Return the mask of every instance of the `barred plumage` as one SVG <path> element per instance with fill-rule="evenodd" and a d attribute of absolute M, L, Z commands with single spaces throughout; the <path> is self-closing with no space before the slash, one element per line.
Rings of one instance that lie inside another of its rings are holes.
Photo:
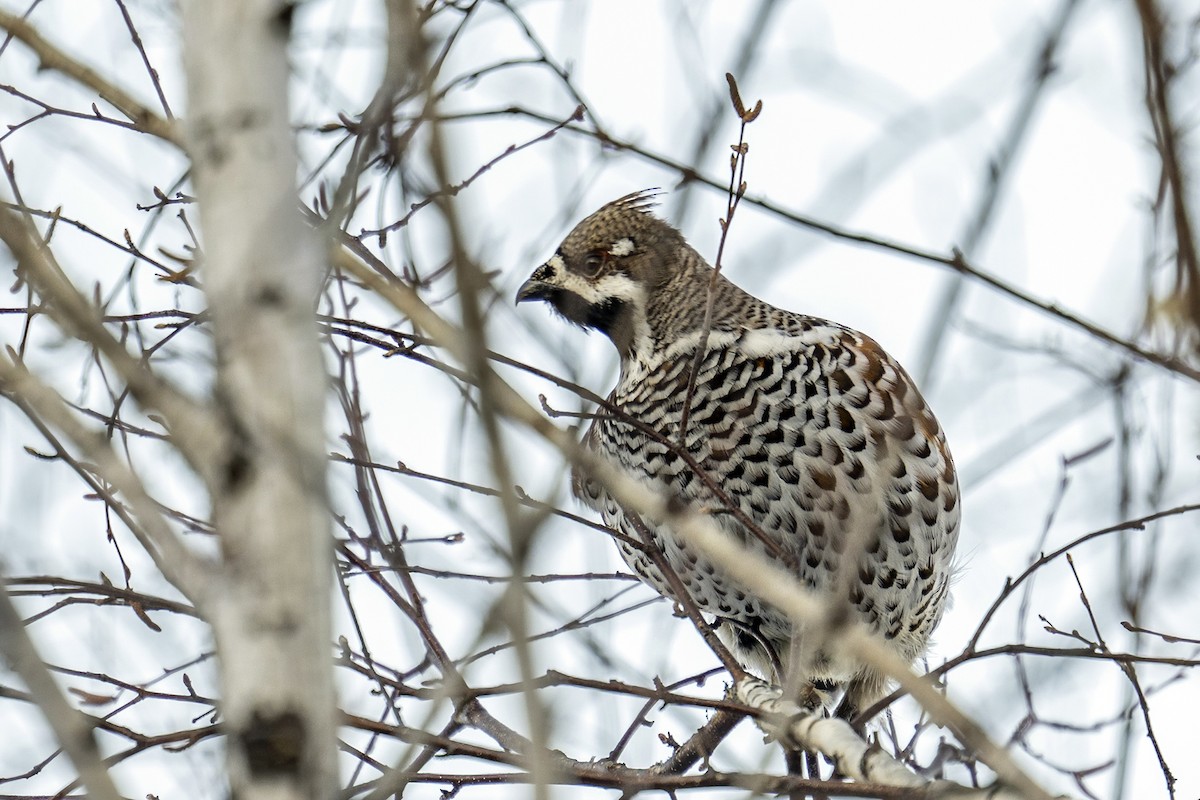
<path fill-rule="evenodd" d="M 544 300 L 571 322 L 606 332 L 621 353 L 621 375 L 608 400 L 620 413 L 598 415 L 584 441 L 631 472 L 713 514 L 719 524 L 752 547 L 787 564 L 802 581 L 834 603 L 846 603 L 909 662 L 922 654 L 945 606 L 959 519 L 957 479 L 941 428 L 908 375 L 870 337 L 835 323 L 777 309 L 717 276 L 710 332 L 704 336 L 703 325 L 712 269 L 674 228 L 651 214 L 652 195 L 637 192 L 606 205 L 577 225 L 553 257 L 521 287 L 516 300 Z M 845 685 L 845 714 L 864 708 L 883 694 L 886 682 L 869 668 L 805 649 L 803 640 L 794 643 L 788 618 L 736 583 L 667 530 L 652 530 L 651 535 L 699 609 L 725 623 L 717 630 L 745 666 L 770 678 L 790 664 L 818 685 Z M 636 541 L 642 537 L 621 508 L 597 483 L 575 475 L 574 493 L 601 513 L 606 523 Z M 667 581 L 643 551 L 619 542 L 625 562 L 661 594 L 672 596 Z M 696 350 L 704 342 L 683 436 L 684 400 Z M 769 540 L 762 543 L 728 509 L 737 507 Z M 720 492 L 694 473 L 678 452 L 680 443 Z M 841 566 L 846 553 L 857 555 L 857 563 Z"/>

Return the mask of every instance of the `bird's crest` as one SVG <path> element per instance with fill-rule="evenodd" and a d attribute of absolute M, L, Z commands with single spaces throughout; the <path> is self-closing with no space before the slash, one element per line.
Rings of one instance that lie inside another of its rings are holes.
<path fill-rule="evenodd" d="M 625 210 L 636 211 L 649 215 L 653 214 L 652 210 L 658 205 L 658 200 L 664 193 L 660 187 L 653 187 L 628 194 L 607 204 L 606 208 L 619 208 Z"/>

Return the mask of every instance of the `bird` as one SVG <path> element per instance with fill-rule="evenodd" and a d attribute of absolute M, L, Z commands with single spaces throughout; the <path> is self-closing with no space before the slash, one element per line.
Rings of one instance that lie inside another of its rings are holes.
<path fill-rule="evenodd" d="M 584 436 L 582 443 L 646 485 L 711 516 L 724 532 L 783 565 L 830 608 L 850 613 L 910 665 L 923 655 L 947 605 L 960 521 L 958 478 L 943 430 L 907 372 L 875 340 L 845 325 L 780 309 L 744 291 L 707 263 L 677 229 L 655 214 L 658 192 L 646 189 L 607 203 L 575 226 L 550 258 L 519 287 L 515 302 L 542 301 L 571 324 L 606 334 L 621 357 L 618 381 Z M 626 564 L 657 592 L 678 602 L 678 593 L 658 565 L 663 560 L 742 667 L 780 685 L 787 675 L 802 681 L 825 702 L 841 697 L 836 714 L 850 720 L 886 695 L 890 683 L 878 670 L 818 641 L 809 648 L 786 614 L 760 599 L 665 526 L 649 525 L 619 504 L 597 480 L 574 468 L 572 492 L 622 536 L 614 537 Z M 652 545 L 662 554 L 658 562 L 646 550 Z"/>

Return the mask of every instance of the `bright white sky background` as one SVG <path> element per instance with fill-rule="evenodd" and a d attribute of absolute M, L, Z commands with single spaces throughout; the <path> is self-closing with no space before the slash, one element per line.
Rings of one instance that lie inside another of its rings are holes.
<path fill-rule="evenodd" d="M 749 131 L 748 194 L 831 225 L 942 254 L 959 245 L 984 191 L 988 166 L 1005 136 L 1061 2 L 851 2 L 778 2 L 751 68 L 738 74 L 744 98 L 765 104 Z M 959 652 L 1002 585 L 1037 553 L 1124 519 L 1200 500 L 1200 413 L 1195 383 L 1131 361 L 1128 516 L 1119 510 L 1120 448 L 1116 442 L 1069 470 L 1069 484 L 1049 528 L 1066 458 L 1116 437 L 1114 402 L 1098 381 L 1125 364 L 1122 352 L 969 281 L 924 390 L 946 429 L 965 489 L 960 577 L 929 663 Z M 1148 262 L 1166 263 L 1147 211 L 1159 178 L 1144 103 L 1140 29 L 1132 2 L 1080 1 L 989 229 L 969 258 L 979 269 L 1126 337 L 1140 329 Z M 656 185 L 667 190 L 661 209 L 703 254 L 715 256 L 724 196 L 703 186 L 674 192 L 679 176 L 638 157 L 600 149 L 586 137 L 567 132 L 497 163 L 456 200 L 474 257 L 494 272 L 499 298 L 490 311 L 490 347 L 607 393 L 617 364 L 608 341 L 564 326 L 539 307 L 512 308 L 514 290 L 581 216 L 619 195 Z M 515 2 L 609 135 L 683 162 L 715 107 L 723 121 L 699 169 L 724 181 L 737 132 L 724 85 L 757 2 Z M 873 335 L 916 375 L 927 373 L 922 348 L 934 309 L 954 277 L 942 266 L 827 237 L 743 204 L 725 248 L 726 276 L 776 305 L 843 322 Z M 86 123 L 52 120 L 0 140 L 30 206 L 57 207 L 120 241 L 123 228 L 140 237 L 148 218 L 133 207 L 179 178 L 185 162 L 165 147 Z M 21 447 L 41 442 L 12 406 L 0 403 L 0 557 L 8 574 L 116 572 L 97 509 L 67 470 L 35 462 Z M 492 481 L 455 387 L 430 370 L 372 357 L 362 361 L 378 460 L 486 484 Z M 360 112 L 376 85 L 383 52 L 379 4 L 365 0 L 312 0 L 297 15 L 295 122 L 314 126 Z M 48 659 L 150 678 L 173 657 L 204 646 L 201 625 L 155 636 L 131 627 L 115 629 L 78 610 L 34 627 Z M 29 18 L 47 38 L 156 105 L 115 5 L 105 0 L 43 0 Z M 469 534 L 461 546 L 429 545 L 428 562 L 493 572 L 494 504 L 399 477 L 387 487 L 415 535 Z M 615 651 L 619 676 L 681 678 L 712 661 L 690 628 L 659 603 L 590 631 L 598 645 Z M 1144 603 L 1146 627 L 1183 636 L 1200 636 L 1197 516 L 1156 526 L 1156 579 Z M 1114 664 L 1025 660 L 1040 716 L 1087 726 L 1117 716 L 1127 684 Z M 1200 686 L 1195 674 L 1148 669 L 1153 720 L 1182 799 L 1200 795 L 1195 732 Z M 954 672 L 949 693 L 1003 742 L 1026 712 L 1011 659 L 992 659 Z M 443 111 L 520 106 L 564 120 L 576 104 L 542 68 L 508 69 L 452 94 Z M 221 769 L 214 749 L 186 757 L 135 760 L 116 772 L 129 796 L 217 797 L 204 788 Z M 1091 631 L 1068 566 L 1061 559 L 1044 570 L 1031 597 L 1027 642 L 1062 647 L 1073 643 L 1042 633 L 1038 613 L 1065 630 Z M 611 544 L 559 521 L 544 528 L 531 566 L 537 573 L 623 569 Z M 502 116 L 450 126 L 455 179 L 550 126 Z M 450 76 L 533 51 L 509 15 L 484 7 L 444 70 Z M 172 4 L 134 0 L 128 4 L 177 115 L 187 116 Z M 1116 536 L 1077 551 L 1076 566 L 1112 648 L 1132 647 L 1115 592 Z M 630 718 L 626 705 L 584 709 L 552 706 L 563 749 L 577 758 L 601 750 Z M 1064 770 L 1094 767 L 1112 756 L 1117 727 L 1093 734 L 1037 730 L 1028 747 Z M 15 42 L 0 57 L 0 82 L 85 112 L 93 100 L 54 74 L 35 74 L 29 53 Z M 0 776 L 27 769 L 47 740 L 37 717 L 0 702 Z M 541 444 L 512 429 L 518 483 L 532 495 L 564 503 L 565 471 Z M 55 252 L 81 286 L 114 286 L 128 259 L 64 232 Z M 445 250 L 442 230 L 430 212 L 387 243 L 392 263 L 432 271 Z M 96 388 L 45 327 L 32 359 L 68 397 L 96 399 Z M 485 589 L 429 584 L 429 605 L 466 647 L 479 628 L 469 611 Z M 1139 727 L 1126 798 L 1167 797 L 1156 760 Z M 574 597 L 549 594 L 538 626 L 556 627 L 623 585 L 578 588 Z M 402 215 L 398 198 L 382 189 L 369 197 L 352 229 L 377 227 Z M 199 514 L 188 483 L 168 463 L 148 477 L 156 491 Z M 533 401 L 543 392 L 555 408 L 578 409 L 574 395 L 514 371 L 504 373 Z M 1013 642 L 1020 598 L 1012 598 L 993 622 L 983 647 Z M 147 280 L 138 295 L 146 307 L 196 304 L 197 298 Z M 395 664 L 410 662 L 411 631 L 383 632 L 373 640 Z M 553 640 L 538 651 L 543 667 L 586 669 L 578 648 L 560 650 Z M 643 765 L 666 755 L 654 726 L 635 739 L 628 758 Z M 147 234 L 149 244 L 180 250 L 181 228 L 172 216 Z M 323 159 L 336 137 L 308 133 L 301 153 L 306 170 Z M 1176 114 L 1195 123 L 1195 69 L 1176 90 Z M 0 93 L 0 128 L 32 116 L 32 105 Z M 203 392 L 204 373 L 185 358 L 166 366 L 179 381 Z M 745 731 L 731 747 L 754 766 L 765 751 L 756 734 Z M 1050 789 L 1079 793 L 1068 777 L 1025 759 Z M 350 508 L 351 474 L 333 467 L 334 494 Z M 23 319 L 0 315 L 0 344 L 17 341 Z M 477 663 L 478 676 L 502 675 L 512 664 L 502 655 Z M 1099 796 L 1117 796 L 1111 769 L 1087 784 Z M 1146 642 L 1147 650 L 1191 659 L 1196 649 Z M 1164 3 L 1179 20 L 1197 14 L 1195 3 Z M 28 793 L 61 785 L 32 781 L 0 790 Z M 652 591 L 637 586 L 622 601 L 649 600 Z M 1142 342 L 1165 352 L 1170 338 L 1159 334 Z M 25 11 L 26 2 L 0 0 L 6 10 Z M 410 796 L 437 797 L 427 785 Z"/>

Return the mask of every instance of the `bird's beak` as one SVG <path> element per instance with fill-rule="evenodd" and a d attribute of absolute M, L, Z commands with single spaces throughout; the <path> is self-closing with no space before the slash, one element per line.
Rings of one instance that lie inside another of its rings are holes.
<path fill-rule="evenodd" d="M 546 280 L 552 276 L 553 270 L 547 265 L 542 265 L 524 282 L 518 290 L 515 297 L 515 303 L 537 300 L 546 300 L 555 287 Z"/>

